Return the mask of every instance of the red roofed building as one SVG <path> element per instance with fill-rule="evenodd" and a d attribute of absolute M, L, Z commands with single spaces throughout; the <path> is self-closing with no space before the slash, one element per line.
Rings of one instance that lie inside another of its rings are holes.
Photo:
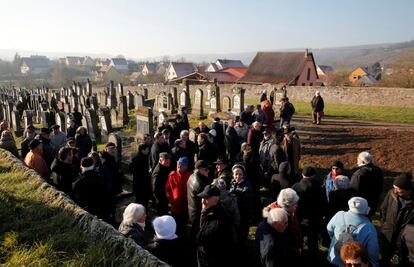
<path fill-rule="evenodd" d="M 258 52 L 249 67 L 246 73 L 239 81 L 257 83 L 269 83 L 278 84 L 282 83 L 287 85 L 300 86 L 306 86 L 319 85 L 316 64 L 312 53 L 307 51 L 303 52 Z"/>

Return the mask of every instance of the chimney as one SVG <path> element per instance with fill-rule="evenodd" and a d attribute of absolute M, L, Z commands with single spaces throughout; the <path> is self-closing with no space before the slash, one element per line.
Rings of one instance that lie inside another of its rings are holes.
<path fill-rule="evenodd" d="M 306 48 L 305 52 L 305 56 L 307 59 L 308 56 L 308 52 L 309 54 L 308 48 Z"/>

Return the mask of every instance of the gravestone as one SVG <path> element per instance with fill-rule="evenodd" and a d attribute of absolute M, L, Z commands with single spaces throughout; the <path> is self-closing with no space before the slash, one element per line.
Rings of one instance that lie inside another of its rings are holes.
<path fill-rule="evenodd" d="M 190 101 L 189 101 L 190 99 L 188 94 L 187 89 L 183 89 L 183 90 L 180 95 L 180 107 L 187 107 L 187 109 L 191 109 Z"/>
<path fill-rule="evenodd" d="M 127 103 L 128 109 L 134 109 L 135 107 L 134 99 L 134 95 L 129 91 L 128 90 L 127 99 Z"/>
<path fill-rule="evenodd" d="M 161 92 L 160 94 L 156 96 L 155 107 L 157 112 L 165 112 L 168 114 L 172 114 L 173 108 L 172 102 L 172 98 L 171 94 L 168 94 L 168 96 L 165 92 Z"/>
<path fill-rule="evenodd" d="M 98 96 L 100 97 L 98 97 L 99 99 L 99 103 L 100 105 L 104 105 L 104 107 L 107 103 L 107 96 L 104 92 L 100 92 Z"/>
<path fill-rule="evenodd" d="M 55 119 L 56 125 L 60 125 L 60 128 L 62 132 L 66 132 L 65 114 L 64 112 L 56 112 L 55 117 Z"/>
<path fill-rule="evenodd" d="M 116 108 L 117 106 L 116 92 L 115 89 L 114 85 L 114 81 L 111 80 L 110 83 L 110 88 L 108 100 L 108 104 L 107 104 L 109 108 Z"/>
<path fill-rule="evenodd" d="M 137 93 L 135 93 L 134 97 L 135 101 L 133 102 L 135 102 L 135 106 L 137 110 L 142 107 L 144 106 L 145 102 L 145 98 L 144 96 Z"/>
<path fill-rule="evenodd" d="M 168 120 L 168 114 L 164 112 L 161 112 L 158 114 L 157 127 L 160 127 L 164 121 L 164 120 Z"/>
<path fill-rule="evenodd" d="M 68 114 L 71 113 L 72 109 L 71 110 L 71 105 L 69 103 L 65 103 L 63 106 L 63 111 Z"/>
<path fill-rule="evenodd" d="M 50 129 L 52 125 L 51 126 L 50 112 L 48 111 L 42 111 L 41 114 L 41 119 L 42 127 L 45 128 L 46 128 Z"/>
<path fill-rule="evenodd" d="M 17 136 L 21 136 L 23 133 L 20 122 L 20 118 L 19 111 L 17 110 L 13 110 L 12 115 L 12 127 L 13 125 L 14 132 L 16 135 Z"/>
<path fill-rule="evenodd" d="M 226 112 L 230 111 L 231 109 L 231 101 L 230 97 L 226 96 L 224 97 L 223 98 L 223 111 Z"/>
<path fill-rule="evenodd" d="M 146 107 L 142 107 L 136 110 L 136 124 L 137 126 L 136 137 L 138 140 L 142 140 L 145 134 L 149 134 L 151 137 L 154 136 L 153 121 L 153 115 L 152 108 Z"/>
<path fill-rule="evenodd" d="M 143 89 L 143 94 L 146 101 L 148 98 L 148 89 L 146 88 Z"/>
<path fill-rule="evenodd" d="M 100 111 L 99 120 L 101 124 L 101 132 L 103 136 L 107 135 L 112 131 L 112 127 L 111 116 L 110 114 L 111 112 L 108 107 L 103 107 L 105 108 L 101 108 Z"/>
<path fill-rule="evenodd" d="M 172 102 L 173 108 L 174 110 L 178 110 L 179 105 L 178 104 L 178 99 L 177 88 L 175 87 L 171 88 L 170 89 L 170 93 L 172 97 Z"/>
<path fill-rule="evenodd" d="M 28 128 L 26 127 L 33 125 L 33 110 L 25 110 L 24 113 L 23 117 L 24 119 L 24 126 L 26 130 Z"/>
<path fill-rule="evenodd" d="M 119 106 L 118 108 L 119 112 L 118 117 L 120 122 L 121 121 L 122 122 L 122 126 L 125 127 L 129 122 L 128 109 L 127 105 L 127 101 L 126 96 L 121 96 L 119 99 Z"/>
<path fill-rule="evenodd" d="M 90 101 L 91 107 L 89 107 L 95 110 L 97 110 L 99 108 L 98 99 L 96 94 L 92 94 L 90 97 Z"/>
<path fill-rule="evenodd" d="M 233 104 L 232 113 L 239 116 L 240 112 L 244 111 L 244 97 L 245 89 L 244 89 L 240 87 L 233 89 L 233 94 L 232 99 Z"/>
<path fill-rule="evenodd" d="M 208 106 L 210 106 L 211 92 L 211 85 L 208 85 L 206 88 L 207 93 L 205 105 Z"/>
<path fill-rule="evenodd" d="M 210 102 L 210 108 L 213 112 L 217 112 L 217 102 L 216 97 L 211 97 Z"/>
<path fill-rule="evenodd" d="M 100 131 L 98 127 L 98 118 L 96 112 L 91 107 L 90 109 L 86 109 L 84 115 L 85 113 L 86 124 L 88 131 L 89 134 L 92 139 L 99 139 L 100 135 Z"/>
<path fill-rule="evenodd" d="M 86 88 L 86 92 L 87 96 L 92 96 L 92 85 L 89 79 L 87 79 Z"/>
<path fill-rule="evenodd" d="M 220 112 L 221 111 L 221 107 L 220 98 L 221 100 L 220 93 L 220 88 L 217 83 L 217 80 L 215 79 L 214 87 L 213 87 L 216 99 L 216 112 Z"/>
<path fill-rule="evenodd" d="M 116 128 L 119 124 L 118 123 L 118 112 L 115 108 L 111 108 L 110 112 L 110 116 L 112 124 L 111 125 L 112 128 Z"/>
<path fill-rule="evenodd" d="M 121 162 L 122 158 L 122 140 L 118 134 L 114 133 L 110 133 L 108 139 L 108 143 L 110 142 L 114 143 L 117 149 L 117 157 L 116 161 L 119 162 Z"/>
<path fill-rule="evenodd" d="M 194 104 L 192 108 L 192 114 L 193 114 L 199 118 L 201 119 L 204 118 L 203 101 L 203 92 L 201 89 L 197 89 L 194 96 Z"/>
<path fill-rule="evenodd" d="M 121 98 L 119 97 L 124 96 L 124 90 L 123 85 L 124 84 L 120 83 L 118 85 L 118 98 Z"/>

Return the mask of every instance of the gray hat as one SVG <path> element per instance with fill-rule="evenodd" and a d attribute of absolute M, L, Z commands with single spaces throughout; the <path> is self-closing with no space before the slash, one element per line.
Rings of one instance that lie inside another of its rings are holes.
<path fill-rule="evenodd" d="M 361 197 L 353 197 L 348 201 L 349 211 L 350 211 L 355 214 L 368 215 L 370 210 L 370 208 L 368 205 L 368 201 Z"/>

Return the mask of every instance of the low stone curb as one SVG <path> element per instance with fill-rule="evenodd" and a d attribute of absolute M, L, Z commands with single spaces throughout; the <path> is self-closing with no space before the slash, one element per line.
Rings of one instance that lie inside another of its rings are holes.
<path fill-rule="evenodd" d="M 37 191 L 41 193 L 43 203 L 51 207 L 60 209 L 67 212 L 75 217 L 76 224 L 83 232 L 91 237 L 92 241 L 100 239 L 104 241 L 107 246 L 115 250 L 120 252 L 119 259 L 123 261 L 121 266 L 149 266 L 147 267 L 170 266 L 163 262 L 138 245 L 132 240 L 125 237 L 110 225 L 87 212 L 80 207 L 64 193 L 58 190 L 44 181 L 35 171 L 30 169 L 21 161 L 4 149 L 0 149 L 0 157 L 6 159 L 10 164 L 11 171 L 22 171 L 27 178 L 28 182 L 37 186 Z"/>

